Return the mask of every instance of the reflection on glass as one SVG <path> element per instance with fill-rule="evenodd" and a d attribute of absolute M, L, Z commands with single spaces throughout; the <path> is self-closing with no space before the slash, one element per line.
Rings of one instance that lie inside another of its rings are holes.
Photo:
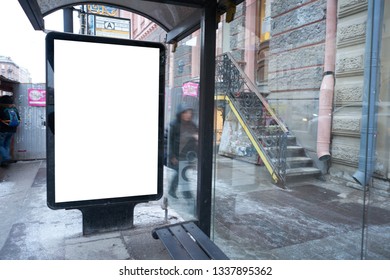
<path fill-rule="evenodd" d="M 193 121 L 193 109 L 189 104 L 181 103 L 176 110 L 176 118 L 170 123 L 168 132 L 167 163 L 167 167 L 171 169 L 172 175 L 168 185 L 168 192 L 169 198 L 177 199 L 181 198 L 186 200 L 186 204 L 194 204 L 194 199 L 196 191 L 196 185 L 197 163 L 198 143 L 197 145 L 198 135 L 198 129 L 196 125 Z M 195 214 L 193 209 L 191 214 Z"/>
<path fill-rule="evenodd" d="M 365 254 L 365 259 L 390 259 L 390 206 L 389 165 L 390 159 L 389 148 L 389 135 L 390 97 L 389 93 L 390 79 L 390 58 L 388 50 L 390 43 L 390 31 L 389 27 L 390 13 L 390 3 L 385 0 L 384 7 L 384 15 L 382 29 L 382 37 L 380 59 L 380 82 L 378 87 L 379 91 L 379 99 L 376 105 L 377 111 L 377 128 L 375 157 L 376 158 L 374 179 L 369 183 L 368 204 L 366 214 L 366 219 Z"/>
<path fill-rule="evenodd" d="M 389 191 L 388 107 L 389 97 L 388 57 L 386 53 L 388 42 L 388 14 L 389 5 L 385 5 L 381 61 L 380 90 L 377 115 L 376 160 L 374 175 L 367 186 L 362 186 L 352 178 L 359 164 L 360 141 L 364 135 L 361 128 L 367 117 L 362 112 L 366 83 L 365 78 L 366 34 L 369 11 L 366 1 L 359 1 L 359 9 L 345 1 L 338 1 L 333 22 L 330 15 L 332 1 L 313 0 L 308 2 L 273 0 L 253 0 L 244 2 L 237 7 L 234 20 L 227 22 L 222 18 L 217 31 L 215 114 L 212 238 L 231 259 L 390 259 L 388 230 L 390 222 Z M 167 144 L 174 139 L 169 123 L 175 120 L 179 104 L 191 105 L 194 123 L 198 125 L 199 47 L 198 32 L 179 42 L 175 52 L 170 53 L 166 110 Z M 197 183 L 196 156 L 182 156 L 175 167 L 170 162 L 165 169 L 165 195 L 171 208 L 180 220 L 196 219 L 196 187 Z M 336 21 L 338 26 L 335 36 L 334 72 L 324 74 L 327 54 L 327 25 Z M 329 149 L 330 159 L 319 160 L 318 142 L 330 137 Z M 332 95 L 326 109 L 331 109 L 324 117 L 320 96 L 328 92 Z M 335 86 L 323 87 L 324 76 L 330 77 Z M 330 120 L 331 129 L 327 130 L 321 121 L 325 118 Z M 191 197 L 187 197 L 182 191 L 191 191 Z"/>
<path fill-rule="evenodd" d="M 197 176 L 198 134 L 199 96 L 199 50 L 197 37 L 197 33 L 194 33 L 179 44 L 176 51 L 171 53 L 170 65 L 171 69 L 171 74 L 166 104 L 168 104 L 166 110 L 168 118 L 166 121 L 166 146 L 165 188 L 164 193 L 171 211 L 177 214 L 171 214 L 181 220 L 192 220 L 196 219 Z"/>
<path fill-rule="evenodd" d="M 365 47 L 364 25 L 358 25 L 367 19 L 344 3 L 340 4 L 334 15 L 337 20 L 341 36 L 337 39 L 335 69 L 336 84 L 332 89 L 331 116 L 332 128 L 328 135 L 331 139 L 330 149 L 331 159 L 327 161 L 319 161 L 317 153 L 317 141 L 322 139 L 324 128 L 321 124 L 319 103 L 324 71 L 326 32 L 327 21 L 328 1 L 314 1 L 304 4 L 276 0 L 268 1 L 246 1 L 237 8 L 235 21 L 227 23 L 222 21 L 217 32 L 218 36 L 216 66 L 216 100 L 215 169 L 213 206 L 213 239 L 233 259 L 362 259 L 364 238 L 363 234 L 364 188 L 355 182 L 351 175 L 356 171 L 358 161 L 363 85 L 364 62 L 360 59 Z M 377 224 L 387 225 L 383 215 L 390 213 L 381 205 L 371 209 Z M 347 34 L 352 23 L 364 29 L 357 38 L 355 34 Z M 381 253 L 373 254 L 374 258 L 388 258 L 390 250 L 383 248 Z M 359 70 L 355 67 L 355 61 L 360 61 Z"/>

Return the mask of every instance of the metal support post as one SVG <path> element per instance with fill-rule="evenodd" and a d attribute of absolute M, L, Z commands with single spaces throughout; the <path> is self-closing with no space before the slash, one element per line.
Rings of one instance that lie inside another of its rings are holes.
<path fill-rule="evenodd" d="M 217 1 L 208 1 L 202 13 L 201 24 L 201 44 L 200 73 L 199 116 L 199 142 L 198 173 L 197 188 L 198 192 L 197 199 L 197 214 L 199 221 L 199 227 L 210 237 L 211 219 L 213 160 L 214 99 L 215 89 L 215 60 L 217 17 Z"/>
<path fill-rule="evenodd" d="M 64 8 L 63 11 L 63 16 L 64 32 L 74 33 L 73 32 L 73 8 L 71 7 L 69 8 Z"/>

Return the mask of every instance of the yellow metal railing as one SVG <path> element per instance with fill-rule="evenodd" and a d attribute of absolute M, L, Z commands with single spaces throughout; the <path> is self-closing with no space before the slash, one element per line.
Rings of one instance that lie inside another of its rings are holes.
<path fill-rule="evenodd" d="M 264 98 L 260 92 L 257 87 L 246 74 L 238 64 L 231 54 L 230 53 L 226 53 L 226 54 L 230 60 L 231 63 L 233 64 L 245 81 L 245 83 L 249 89 L 250 90 L 256 94 L 256 95 L 260 100 L 262 104 L 269 114 L 275 121 L 283 132 L 288 132 L 288 128 L 285 125 L 278 117 L 274 111 L 268 103 L 268 101 Z"/>
<path fill-rule="evenodd" d="M 216 100 L 225 100 L 236 117 L 256 151 L 275 183 L 285 185 L 286 163 L 286 145 L 286 140 L 288 129 L 282 121 L 278 117 L 267 101 L 238 64 L 229 52 L 217 58 L 220 64 L 217 66 L 216 81 L 220 86 L 220 94 L 215 95 Z M 264 119 L 261 123 L 252 123 L 248 118 L 248 112 L 243 115 L 241 106 L 244 106 L 244 110 L 248 109 L 247 105 L 241 104 L 240 97 L 243 92 L 246 97 L 245 90 L 253 94 L 253 98 L 258 98 L 259 104 L 262 116 L 257 116 Z M 269 146 L 269 139 L 274 139 L 270 141 L 277 146 Z M 277 133 L 272 132 L 272 127 L 277 127 Z M 272 125 L 268 124 L 272 121 Z"/>
<path fill-rule="evenodd" d="M 272 164 L 270 160 L 266 155 L 262 148 L 258 143 L 254 137 L 253 134 L 247 126 L 244 120 L 239 113 L 233 103 L 228 96 L 225 96 L 225 99 L 228 103 L 232 111 L 238 120 L 243 129 L 250 140 L 268 171 L 271 175 L 276 184 L 277 183 L 278 183 L 280 179 L 277 175 L 274 170 L 274 166 Z"/>

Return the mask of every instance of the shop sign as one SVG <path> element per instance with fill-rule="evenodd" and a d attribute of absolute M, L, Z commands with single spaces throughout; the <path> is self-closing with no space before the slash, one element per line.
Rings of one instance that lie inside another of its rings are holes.
<path fill-rule="evenodd" d="M 99 15 L 114 16 L 114 17 L 118 16 L 119 10 L 119 9 L 111 7 L 99 5 L 93 4 L 95 5 L 87 5 L 88 9 L 88 13 L 99 14 Z"/>
<path fill-rule="evenodd" d="M 130 37 L 130 20 L 128 19 L 124 19 L 114 18 L 102 16 L 95 16 L 95 35 L 99 36 L 112 37 L 118 38 L 129 39 Z"/>
<path fill-rule="evenodd" d="M 183 96 L 188 96 L 197 97 L 198 95 L 199 84 L 198 83 L 190 82 L 186 82 L 188 83 L 184 83 L 182 87 L 183 92 Z"/>
<path fill-rule="evenodd" d="M 29 89 L 28 90 L 28 105 L 31 106 L 45 106 L 46 104 L 46 90 L 42 89 L 35 89 L 31 88 Z"/>

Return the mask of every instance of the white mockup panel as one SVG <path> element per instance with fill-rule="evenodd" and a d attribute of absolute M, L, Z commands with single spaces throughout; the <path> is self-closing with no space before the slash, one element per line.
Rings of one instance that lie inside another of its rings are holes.
<path fill-rule="evenodd" d="M 157 194 L 158 159 L 159 82 L 160 54 L 157 48 L 63 40 L 54 40 L 55 134 L 55 203 Z"/>

